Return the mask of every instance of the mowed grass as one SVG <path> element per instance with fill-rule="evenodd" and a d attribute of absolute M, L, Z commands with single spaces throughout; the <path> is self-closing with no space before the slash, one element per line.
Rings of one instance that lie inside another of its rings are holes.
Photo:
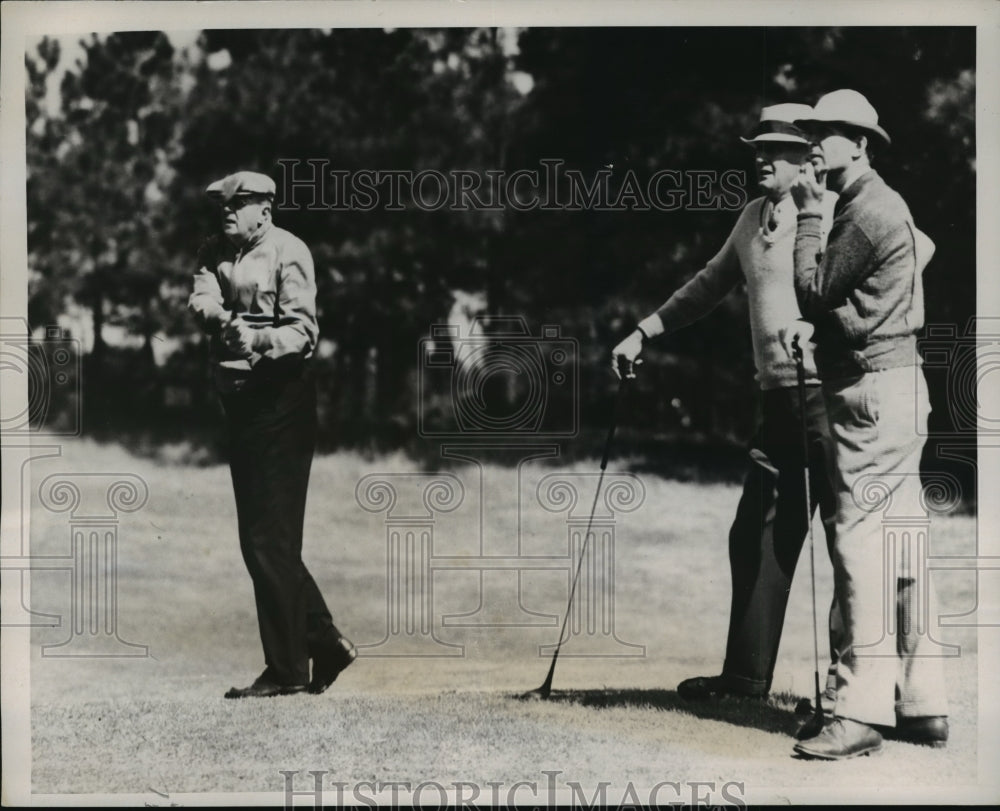
<path fill-rule="evenodd" d="M 951 627 L 935 631 L 936 639 L 959 646 L 961 655 L 946 660 L 953 739 L 945 751 L 887 742 L 882 755 L 832 765 L 791 758 L 797 698 L 812 696 L 813 663 L 807 552 L 793 587 L 773 692 L 767 703 L 730 699 L 708 706 L 687 705 L 673 691 L 682 678 L 719 672 L 730 606 L 726 533 L 739 495 L 738 486 L 676 482 L 643 475 L 644 501 L 633 511 L 615 513 L 615 632 L 620 641 L 645 647 L 644 656 L 559 659 L 552 700 L 528 703 L 516 697 L 540 684 L 550 658 L 538 646 L 553 643 L 568 593 L 565 571 L 485 572 L 437 569 L 434 575 L 433 632 L 462 656 L 433 658 L 372 656 L 385 648 L 370 647 L 325 695 L 229 702 L 221 696 L 229 686 L 249 683 L 263 668 L 251 589 L 238 548 L 236 520 L 227 467 L 187 468 L 136 458 L 116 446 L 68 442 L 61 456 L 36 463 L 33 471 L 32 554 L 65 555 L 70 545 L 66 513 L 52 513 L 38 505 L 36 485 L 51 473 L 135 473 L 150 487 L 148 503 L 139 511 L 119 517 L 118 631 L 121 638 L 149 648 L 149 656 L 131 659 L 60 659 L 41 655 L 41 646 L 62 642 L 69 634 L 70 578 L 66 572 L 36 572 L 32 576 L 32 608 L 64 617 L 62 627 L 35 630 L 30 648 L 32 791 L 44 794 L 282 792 L 284 770 L 326 770 L 328 781 L 544 782 L 543 769 L 580 783 L 649 786 L 664 780 L 743 781 L 747 793 L 849 786 L 854 791 L 973 785 L 977 780 L 977 642 L 972 628 Z M 304 556 L 340 626 L 359 645 L 375 646 L 387 635 L 386 513 L 365 512 L 354 492 L 366 475 L 388 474 L 400 493 L 391 517 L 424 515 L 416 465 L 400 456 L 373 461 L 349 453 L 316 458 L 308 503 Z M 456 464 L 449 472 L 463 485 L 461 505 L 433 516 L 435 555 L 565 555 L 567 513 L 542 509 L 535 493 L 541 480 L 554 472 L 577 477 L 578 511 L 586 516 L 596 486 L 596 464 L 521 468 Z M 977 521 L 962 515 L 935 519 L 930 536 L 933 554 L 974 554 Z M 936 574 L 941 614 L 962 614 L 976 606 L 974 573 Z M 833 593 L 826 553 L 817 554 L 820 614 Z M 444 624 L 441 619 L 480 611 L 471 620 L 479 625 Z M 613 463 L 606 484 L 619 480 Z"/>

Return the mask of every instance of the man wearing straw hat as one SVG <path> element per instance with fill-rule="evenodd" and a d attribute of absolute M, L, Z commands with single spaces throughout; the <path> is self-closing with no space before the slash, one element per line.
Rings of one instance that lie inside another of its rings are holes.
<path fill-rule="evenodd" d="M 618 374 L 618 358 L 634 364 L 646 340 L 677 330 L 708 314 L 737 285 L 746 283 L 759 396 L 757 432 L 750 446 L 743 492 L 728 538 L 732 585 L 729 629 L 722 675 L 689 678 L 679 683 L 678 694 L 691 702 L 731 696 L 766 697 L 770 689 L 792 578 L 807 530 L 800 409 L 795 364 L 786 356 L 779 341 L 778 328 L 800 316 L 792 284 L 796 208 L 788 193 L 809 153 L 809 143 L 793 122 L 812 113 L 808 105 L 788 103 L 765 107 L 753 137 L 741 139 L 754 148 L 759 190 L 764 194 L 747 204 L 720 252 L 613 350 L 613 367 Z M 834 521 L 832 485 L 828 477 L 828 428 L 812 356 L 806 354 L 807 381 L 805 403 L 810 450 L 811 510 L 818 504 L 830 544 Z M 825 200 L 829 217 L 834 201 Z"/>
<path fill-rule="evenodd" d="M 835 602 L 842 619 L 831 638 L 832 658 L 826 696 L 834 698 L 826 724 L 794 747 L 801 756 L 837 760 L 879 751 L 884 734 L 915 743 L 943 746 L 949 735 L 941 653 L 927 634 L 918 634 L 919 618 L 913 615 L 916 588 L 930 588 L 929 578 L 908 569 L 906 549 L 899 549 L 896 570 L 886 570 L 883 514 L 924 516 L 919 468 L 929 410 L 927 389 L 916 348 L 915 332 L 923 326 L 922 272 L 934 247 L 916 227 L 904 201 L 871 167 L 873 148 L 889 147 L 890 139 L 868 99 L 854 90 L 839 90 L 821 97 L 811 114 L 797 122 L 811 135 L 817 166 L 806 162 L 791 189 L 798 211 L 795 247 L 795 289 L 804 319 L 782 331 L 786 350 L 815 336 L 815 358 L 835 444 L 837 511 L 837 529 L 833 552 Z M 826 188 L 839 195 L 825 253 L 819 258 Z M 887 606 L 897 614 L 894 621 L 885 615 Z"/>

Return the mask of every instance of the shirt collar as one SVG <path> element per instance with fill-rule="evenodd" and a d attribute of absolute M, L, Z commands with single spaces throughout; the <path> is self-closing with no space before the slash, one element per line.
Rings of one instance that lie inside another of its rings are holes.
<path fill-rule="evenodd" d="M 244 243 L 237 245 L 230 244 L 238 257 L 243 256 L 260 244 L 271 231 L 273 227 L 273 222 L 268 221 L 251 234 Z"/>
<path fill-rule="evenodd" d="M 255 231 L 241 248 L 242 252 L 245 253 L 258 245 L 267 235 L 271 230 L 274 224 L 269 220 Z"/>
<path fill-rule="evenodd" d="M 855 198 L 866 188 L 880 178 L 874 169 L 870 168 L 857 177 L 845 188 L 840 191 L 835 210 L 839 211 L 849 202 Z"/>

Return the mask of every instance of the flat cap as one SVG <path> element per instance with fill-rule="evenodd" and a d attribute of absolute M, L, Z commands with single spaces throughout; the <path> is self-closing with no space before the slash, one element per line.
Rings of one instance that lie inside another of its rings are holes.
<path fill-rule="evenodd" d="M 250 171 L 239 171 L 214 182 L 207 187 L 206 193 L 211 197 L 219 202 L 225 202 L 236 196 L 261 195 L 273 198 L 276 192 L 276 185 L 270 177 L 261 173 Z"/>

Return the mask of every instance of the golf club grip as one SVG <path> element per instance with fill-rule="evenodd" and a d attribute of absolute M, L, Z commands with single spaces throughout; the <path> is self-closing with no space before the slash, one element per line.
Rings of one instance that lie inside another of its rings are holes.
<path fill-rule="evenodd" d="M 797 336 L 792 343 L 792 352 L 796 367 L 796 371 L 797 381 L 800 389 L 804 388 L 805 382 L 804 357 L 802 349 Z"/>

